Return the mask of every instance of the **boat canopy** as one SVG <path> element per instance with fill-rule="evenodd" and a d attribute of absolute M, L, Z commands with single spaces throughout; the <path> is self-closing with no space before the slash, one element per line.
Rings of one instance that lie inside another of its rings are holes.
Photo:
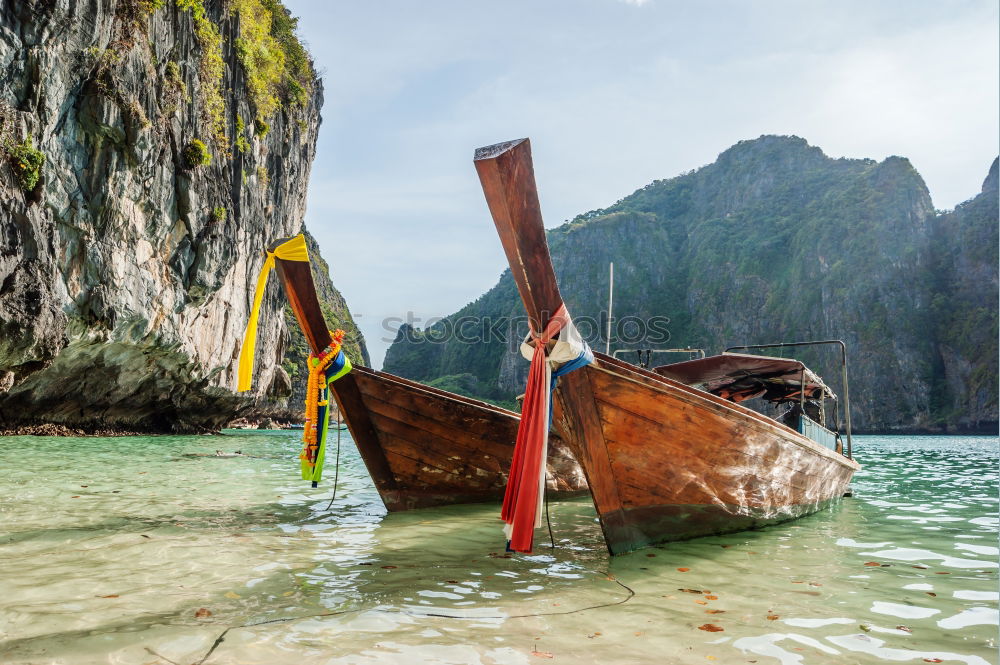
<path fill-rule="evenodd" d="M 663 376 L 736 402 L 760 396 L 771 402 L 798 401 L 804 382 L 806 399 L 815 400 L 835 397 L 834 393 L 823 383 L 822 379 L 798 360 L 737 353 L 723 353 L 723 354 L 656 367 L 652 370 Z"/>

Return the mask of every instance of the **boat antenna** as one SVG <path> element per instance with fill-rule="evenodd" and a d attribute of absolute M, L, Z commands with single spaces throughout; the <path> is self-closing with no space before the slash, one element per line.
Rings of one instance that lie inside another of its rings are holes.
<path fill-rule="evenodd" d="M 613 262 L 609 262 L 609 293 L 608 316 L 606 342 L 606 354 L 610 356 L 610 345 L 611 340 L 612 318 L 613 297 L 614 279 L 614 266 Z"/>

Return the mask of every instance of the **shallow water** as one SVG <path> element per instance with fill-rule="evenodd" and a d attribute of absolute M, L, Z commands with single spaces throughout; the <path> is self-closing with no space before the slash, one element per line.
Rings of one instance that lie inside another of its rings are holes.
<path fill-rule="evenodd" d="M 216 437 L 53 438 L 11 437 L 0 439 L 0 660 L 5 663 L 453 663 L 779 663 L 783 665 L 901 662 L 997 663 L 998 605 L 998 446 L 996 437 L 856 437 L 857 458 L 865 467 L 854 480 L 855 496 L 820 514 L 760 531 L 671 544 L 613 558 L 607 557 L 589 497 L 550 505 L 556 549 L 549 549 L 547 533 L 538 531 L 536 555 L 505 558 L 496 505 L 464 506 L 387 515 L 346 433 L 336 500 L 327 512 L 334 474 L 332 453 L 319 490 L 297 478 L 298 432 L 232 432 Z M 222 449 L 258 457 L 198 457 Z"/>

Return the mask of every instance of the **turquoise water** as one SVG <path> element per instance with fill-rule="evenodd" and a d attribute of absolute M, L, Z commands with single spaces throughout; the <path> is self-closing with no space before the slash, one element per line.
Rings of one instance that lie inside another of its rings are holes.
<path fill-rule="evenodd" d="M 857 458 L 865 467 L 853 484 L 856 495 L 832 510 L 765 530 L 666 545 L 611 559 L 606 555 L 589 498 L 551 504 L 555 550 L 540 530 L 536 555 L 506 557 L 496 505 L 464 506 L 387 515 L 346 434 L 337 497 L 327 512 L 333 476 L 332 454 L 323 486 L 315 490 L 297 478 L 298 432 L 231 432 L 223 436 L 100 438 L 7 437 L 0 442 L 0 663 L 42 663 L 215 663 L 693 663 L 825 664 L 898 662 L 997 663 L 998 607 L 998 446 L 996 437 L 856 437 Z M 239 450 L 254 457 L 191 456 Z"/>

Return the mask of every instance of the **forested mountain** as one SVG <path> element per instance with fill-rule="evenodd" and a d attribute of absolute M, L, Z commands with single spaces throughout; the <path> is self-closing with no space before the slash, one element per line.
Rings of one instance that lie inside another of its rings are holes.
<path fill-rule="evenodd" d="M 764 136 L 741 142 L 722 153 L 714 163 L 671 179 L 655 181 L 605 209 L 590 211 L 547 233 L 564 298 L 574 317 L 600 321 L 607 302 L 608 262 L 616 264 L 614 319 L 668 317 L 669 341 L 630 338 L 637 330 L 619 324 L 611 349 L 692 346 L 718 352 L 731 345 L 840 337 L 848 343 L 854 426 L 869 431 L 995 430 L 997 418 L 997 162 L 993 165 L 979 195 L 948 213 L 935 212 L 924 181 L 907 159 L 832 159 L 799 137 Z M 514 352 L 519 336 L 468 343 L 451 338 L 430 344 L 427 337 L 441 337 L 464 317 L 498 318 L 524 316 L 509 271 L 492 290 L 429 330 L 402 329 L 387 354 L 384 370 L 477 396 L 507 402 L 523 389 L 527 366 Z M 839 385 L 832 352 L 801 351 L 796 356 L 825 374 L 836 389 Z M 581 330 L 595 347 L 604 350 L 604 325 L 589 325 Z"/>

